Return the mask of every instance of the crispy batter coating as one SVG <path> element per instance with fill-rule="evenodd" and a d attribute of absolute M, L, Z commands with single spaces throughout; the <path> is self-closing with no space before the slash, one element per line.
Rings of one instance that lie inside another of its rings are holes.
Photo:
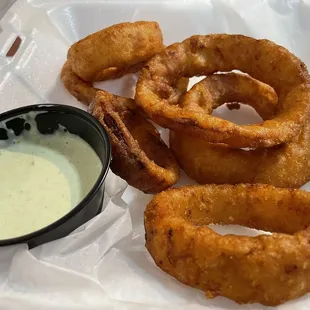
<path fill-rule="evenodd" d="M 110 68 L 116 68 L 121 71 L 138 63 L 146 61 L 156 53 L 162 50 L 164 46 L 162 34 L 158 24 L 156 22 L 144 21 L 138 21 L 133 23 L 127 22 L 116 24 L 92 34 L 73 44 L 68 51 L 67 58 L 73 72 L 85 81 L 97 81 L 102 80 L 102 70 Z"/>
<path fill-rule="evenodd" d="M 225 296 L 239 303 L 252 303 L 256 302 L 274 306 L 303 295 L 310 292 L 310 193 L 299 190 L 282 189 L 267 185 L 238 184 L 240 185 L 214 185 L 192 186 L 168 190 L 156 195 L 148 205 L 145 212 L 146 246 L 158 267 L 185 284 L 205 291 L 207 297 Z M 231 235 L 219 235 L 207 226 L 211 223 L 226 224 L 237 224 L 248 227 L 273 232 L 273 235 L 261 235 L 254 237 Z"/>
<path fill-rule="evenodd" d="M 113 172 L 125 180 L 132 186 L 146 193 L 154 193 L 159 192 L 168 188 L 177 182 L 179 178 L 179 167 L 174 156 L 170 150 L 162 140 L 159 133 L 153 125 L 134 109 L 135 103 L 133 99 L 126 99 L 132 101 L 132 105 L 128 104 L 126 106 L 118 100 L 122 99 L 104 91 L 98 91 L 94 102 L 90 107 L 90 111 L 100 122 L 106 130 L 108 132 L 112 146 L 112 162 L 110 167 Z"/>
<path fill-rule="evenodd" d="M 225 143 L 232 147 L 238 148 L 247 147 L 255 148 L 264 147 L 269 147 L 291 141 L 300 133 L 304 125 L 308 103 L 310 99 L 309 76 L 306 67 L 299 59 L 284 48 L 268 40 L 260 40 L 240 35 L 217 34 L 202 36 L 193 36 L 180 43 L 172 44 L 163 51 L 152 58 L 142 70 L 137 84 L 136 95 L 136 101 L 154 121 L 164 127 L 179 131 L 183 130 L 196 137 L 200 137 L 209 142 Z M 173 85 L 180 77 L 188 77 L 206 75 L 210 75 L 218 71 L 227 72 L 235 69 L 247 73 L 258 80 L 270 85 L 276 92 L 278 96 L 278 102 L 275 116 L 271 119 L 265 121 L 261 124 L 240 125 L 212 116 L 205 112 L 203 107 L 199 107 L 198 102 L 195 109 L 173 104 L 169 100 L 175 91 Z"/>
<path fill-rule="evenodd" d="M 304 129 L 292 142 L 269 148 L 250 150 L 235 149 L 223 144 L 210 143 L 197 137 L 194 137 L 184 132 L 170 132 L 170 146 L 174 152 L 180 165 L 189 176 L 201 184 L 213 183 L 218 184 L 257 183 L 262 183 L 269 184 L 280 187 L 298 188 L 310 180 L 310 114 L 308 109 L 305 114 L 307 118 Z M 254 88 L 250 86 L 254 81 L 249 77 L 243 75 L 243 87 L 236 87 L 234 92 L 230 92 L 231 87 L 234 83 L 227 84 L 227 88 L 224 86 L 228 78 L 224 75 L 215 75 L 207 78 L 213 83 L 196 84 L 200 87 L 206 87 L 213 86 L 210 90 L 211 94 L 215 93 L 217 97 L 215 102 L 223 103 L 227 98 L 229 102 L 235 98 L 243 102 L 247 99 L 247 104 L 252 105 L 264 119 L 272 117 L 274 102 L 271 98 L 275 93 L 269 89 L 265 87 L 266 92 L 261 92 L 261 88 Z M 229 79 L 234 79 L 240 80 L 237 76 L 230 76 Z M 226 91 L 234 96 L 225 96 Z M 259 108 L 260 99 L 264 104 Z M 268 110 L 268 104 L 270 96 L 270 110 Z M 191 92 L 195 93 L 196 89 L 193 87 Z M 207 88 L 202 91 L 207 92 Z M 221 92 L 216 91 L 220 88 Z M 199 91 L 196 95 L 200 95 Z M 224 94 L 223 98 L 220 94 Z"/>

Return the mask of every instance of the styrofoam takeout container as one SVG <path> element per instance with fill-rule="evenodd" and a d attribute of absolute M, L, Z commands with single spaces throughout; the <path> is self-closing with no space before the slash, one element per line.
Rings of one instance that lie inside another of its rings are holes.
<path fill-rule="evenodd" d="M 9 10 L 0 23 L 2 30 L 0 34 L 0 112 L 25 105 L 48 102 L 62 103 L 86 109 L 66 92 L 59 79 L 59 73 L 65 60 L 68 47 L 78 39 L 112 24 L 124 21 L 154 20 L 159 23 L 164 35 L 165 44 L 173 43 L 195 34 L 224 33 L 239 33 L 259 38 L 270 39 L 292 51 L 310 67 L 310 0 L 288 0 L 284 1 L 272 0 L 143 0 L 137 1 L 127 0 L 107 1 L 91 0 L 18 0 Z M 204 293 L 181 284 L 157 268 L 144 247 L 143 209 L 152 196 L 145 195 L 130 187 L 110 172 L 106 182 L 105 211 L 67 237 L 29 251 L 24 244 L 0 250 L 0 309 L 43 309 L 85 309 L 89 310 L 118 309 L 215 309 L 269 309 L 257 304 L 240 306 L 225 298 L 205 299 Z M 98 85 L 116 94 L 132 96 L 136 78 L 133 74 L 116 81 L 109 81 Z M 310 306 L 310 295 L 278 307 L 282 310 L 308 310 Z M 17 36 L 21 38 L 21 44 L 14 57 L 5 57 Z M 230 228 L 235 233 L 257 233 L 252 230 Z M 179 184 L 189 184 L 194 182 L 183 176 Z M 244 123 L 239 114 L 230 114 L 231 118 Z M 217 112 L 224 117 L 227 111 L 223 109 Z"/>

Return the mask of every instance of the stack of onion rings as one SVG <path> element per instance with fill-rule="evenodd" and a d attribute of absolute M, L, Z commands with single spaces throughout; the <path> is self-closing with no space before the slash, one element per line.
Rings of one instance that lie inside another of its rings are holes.
<path fill-rule="evenodd" d="M 310 194 L 301 191 L 277 188 L 270 185 L 247 184 L 229 185 L 240 183 L 265 183 L 283 187 L 298 187 L 310 180 L 310 95 L 309 74 L 304 64 L 287 50 L 267 40 L 259 40 L 239 35 L 218 35 L 194 36 L 164 49 L 161 32 L 157 24 L 152 22 L 135 22 L 115 25 L 91 35 L 73 45 L 69 50 L 67 60 L 61 72 L 61 79 L 71 94 L 89 106 L 89 110 L 100 122 L 110 136 L 113 152 L 112 171 L 145 193 L 155 193 L 167 189 L 179 180 L 179 167 L 174 156 L 161 139 L 157 130 L 147 118 L 162 126 L 170 129 L 170 145 L 186 173 L 198 182 L 225 184 L 187 187 L 165 191 L 155 196 L 145 210 L 146 247 L 159 267 L 183 283 L 204 290 L 208 297 L 225 296 L 239 303 L 258 302 L 267 305 L 277 305 L 310 292 L 310 246 Z M 264 120 L 263 124 L 238 125 L 211 115 L 212 111 L 226 102 L 241 102 L 252 106 Z M 93 81 L 117 78 L 127 73 L 139 71 L 142 67 L 134 99 L 120 97 L 93 87 Z M 206 226 L 211 223 L 234 224 L 275 232 L 272 236 L 247 237 L 230 235 L 221 236 Z M 204 79 L 187 92 L 188 77 L 206 75 Z M 229 71 L 237 69 L 250 75 L 231 73 L 219 75 L 218 71 Z M 239 148 L 256 148 L 248 151 Z"/>
<path fill-rule="evenodd" d="M 164 48 L 161 30 L 156 22 L 142 22 L 117 24 L 90 35 L 72 45 L 68 52 L 68 58 L 61 71 L 61 80 L 70 93 L 80 101 L 90 106 L 89 112 L 93 114 L 101 123 L 107 131 L 110 137 L 112 145 L 112 158 L 111 170 L 124 179 L 131 185 L 146 193 L 160 192 L 176 183 L 179 178 L 179 167 L 171 151 L 164 143 L 155 127 L 146 119 L 146 115 L 133 99 L 117 96 L 93 87 L 92 82 L 102 80 L 117 78 L 127 73 L 138 71 L 146 60 Z M 176 86 L 177 90 L 175 101 L 186 91 L 188 79 L 180 79 Z"/>
<path fill-rule="evenodd" d="M 310 292 L 310 193 L 298 190 L 282 189 L 267 185 L 239 184 L 241 185 L 214 185 L 194 186 L 168 190 L 156 195 L 148 205 L 145 212 L 146 246 L 158 266 L 166 272 L 185 284 L 204 290 L 207 297 L 225 296 L 239 303 L 258 302 L 267 305 L 277 305 L 298 297 Z M 229 235 L 219 235 L 207 226 L 212 223 L 225 224 L 238 224 L 252 228 L 275 232 L 271 235 L 260 235 L 256 237 Z"/>
<path fill-rule="evenodd" d="M 251 150 L 236 149 L 224 144 L 210 143 L 186 133 L 170 132 L 170 146 L 173 150 L 178 160 L 180 165 L 189 176 L 201 184 L 212 183 L 218 184 L 259 183 L 271 184 L 276 186 L 298 188 L 310 180 L 310 118 L 309 111 L 306 111 L 307 120 L 301 133 L 291 142 L 268 148 L 262 148 Z M 275 104 L 274 92 L 267 86 L 247 76 L 218 74 L 210 76 L 198 83 L 184 96 L 184 100 L 199 97 L 205 104 L 214 102 L 214 108 L 221 104 L 235 100 L 252 105 L 265 120 L 273 116 Z M 241 78 L 243 87 L 234 87 L 239 85 Z M 262 105 L 258 106 L 260 101 Z"/>
<path fill-rule="evenodd" d="M 310 266 L 307 261 L 310 256 L 310 194 L 296 190 L 276 188 L 270 185 L 248 184 L 229 185 L 240 183 L 265 183 L 283 187 L 299 187 L 310 180 L 310 92 L 309 77 L 306 67 L 300 60 L 283 48 L 267 40 L 258 40 L 238 35 L 213 35 L 209 36 L 194 36 L 180 43 L 173 44 L 150 60 L 142 70 L 137 86 L 136 101 L 155 122 L 170 129 L 170 145 L 176 155 L 181 166 L 188 175 L 199 182 L 225 184 L 187 187 L 167 191 L 155 196 L 145 210 L 146 247 L 158 266 L 163 270 L 185 284 L 204 290 L 208 297 L 225 296 L 239 303 L 258 302 L 267 305 L 277 305 L 310 292 Z M 240 126 L 210 115 L 213 110 L 226 102 L 241 102 L 252 106 L 264 120 L 263 124 Z M 247 237 L 230 235 L 220 236 L 206 226 L 211 223 L 224 224 L 235 224 L 275 232 L 272 236 Z M 198 83 L 175 103 L 170 99 L 176 97 L 174 84 L 176 78 L 208 75 L 205 79 Z M 235 74 L 213 74 L 219 71 L 230 71 L 236 68 L 251 75 Z M 246 151 L 241 147 L 256 148 Z"/>

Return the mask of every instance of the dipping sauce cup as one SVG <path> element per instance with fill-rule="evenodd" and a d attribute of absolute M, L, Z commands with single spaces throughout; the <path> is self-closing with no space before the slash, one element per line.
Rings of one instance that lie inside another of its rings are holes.
<path fill-rule="evenodd" d="M 39 104 L 16 109 L 0 114 L 0 167 L 1 171 L 0 210 L 0 246 L 5 246 L 21 243 L 27 243 L 30 248 L 65 236 L 101 212 L 104 198 L 104 182 L 108 172 L 111 159 L 111 147 L 108 134 L 97 120 L 89 114 L 80 109 L 65 105 L 51 104 Z"/>

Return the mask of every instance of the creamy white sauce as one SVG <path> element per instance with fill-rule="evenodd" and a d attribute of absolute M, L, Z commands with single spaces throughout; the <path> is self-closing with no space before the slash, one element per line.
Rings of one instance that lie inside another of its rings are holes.
<path fill-rule="evenodd" d="M 12 140 L 0 143 L 0 168 L 1 174 L 0 197 L 0 240 L 16 237 L 30 233 L 49 225 L 63 216 L 79 203 L 88 193 L 98 178 L 102 168 L 102 163 L 93 149 L 81 138 L 62 129 L 51 135 L 43 135 L 37 132 L 33 123 L 31 131 L 25 132 L 13 142 Z"/>

